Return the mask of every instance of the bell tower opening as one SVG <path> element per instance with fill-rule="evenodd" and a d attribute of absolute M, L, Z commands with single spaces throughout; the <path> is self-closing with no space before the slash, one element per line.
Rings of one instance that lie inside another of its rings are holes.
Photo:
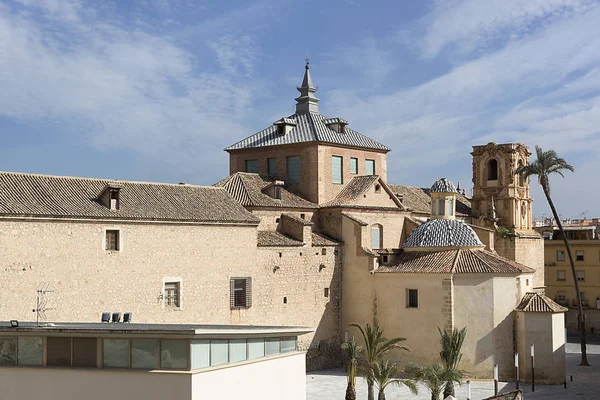
<path fill-rule="evenodd" d="M 491 159 L 488 163 L 488 175 L 487 180 L 490 181 L 494 181 L 498 180 L 498 163 L 496 159 Z"/>

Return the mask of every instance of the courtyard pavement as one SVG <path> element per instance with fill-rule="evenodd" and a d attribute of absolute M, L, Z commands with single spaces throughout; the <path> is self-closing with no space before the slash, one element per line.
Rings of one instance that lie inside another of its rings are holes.
<path fill-rule="evenodd" d="M 596 335 L 588 339 L 588 360 L 592 367 L 579 367 L 580 351 L 577 336 L 569 336 L 566 349 L 567 375 L 567 389 L 562 385 L 536 385 L 536 391 L 532 392 L 530 383 L 521 383 L 520 387 L 524 393 L 524 399 L 528 400 L 541 399 L 600 399 L 600 337 Z M 344 400 L 346 384 L 346 378 L 344 370 L 329 370 L 307 374 L 307 400 Z M 387 400 L 408 399 L 417 399 L 430 400 L 431 396 L 425 387 L 420 385 L 418 395 L 414 395 L 405 387 L 400 387 L 393 385 L 386 388 L 386 396 Z M 471 385 L 471 400 L 479 400 L 494 396 L 493 381 L 473 381 Z M 364 379 L 357 378 L 357 399 L 367 399 L 367 386 Z M 467 399 L 466 385 L 456 386 L 456 399 L 461 400 Z M 514 382 L 504 383 L 500 382 L 499 387 L 500 393 L 514 390 L 515 386 Z"/>

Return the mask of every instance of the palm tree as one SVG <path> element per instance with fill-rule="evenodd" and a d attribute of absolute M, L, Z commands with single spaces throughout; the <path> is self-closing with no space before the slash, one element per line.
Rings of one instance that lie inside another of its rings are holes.
<path fill-rule="evenodd" d="M 360 359 L 361 372 L 366 377 L 368 388 L 368 400 L 374 400 L 374 384 L 373 367 L 377 361 L 381 359 L 388 351 L 395 349 L 410 351 L 409 349 L 399 344 L 407 339 L 399 337 L 388 339 L 383 336 L 383 332 L 380 327 L 377 320 L 375 320 L 373 326 L 366 324 L 364 328 L 357 324 L 349 324 L 359 329 L 363 337 L 365 346 L 363 355 Z"/>
<path fill-rule="evenodd" d="M 460 379 L 455 371 L 449 371 L 445 369 L 445 367 L 440 364 L 433 364 L 425 366 L 413 366 L 408 369 L 414 376 L 417 381 L 422 383 L 431 393 L 431 400 L 438 400 L 444 386 L 449 381 L 455 381 Z"/>
<path fill-rule="evenodd" d="M 357 371 L 358 359 L 363 350 L 357 343 L 353 336 L 350 340 L 340 345 L 345 352 L 346 356 L 347 367 L 347 380 L 348 380 L 346 392 L 345 400 L 356 400 L 356 379 Z"/>
<path fill-rule="evenodd" d="M 440 335 L 440 341 L 442 350 L 439 353 L 442 365 L 448 374 L 454 378 L 446 381 L 444 389 L 443 398 L 445 399 L 450 395 L 455 396 L 454 385 L 454 381 L 460 384 L 460 380 L 463 378 L 464 372 L 458 369 L 462 356 L 461 350 L 466 334 L 466 328 L 459 330 L 455 328 L 450 332 L 442 330 L 438 328 Z"/>
<path fill-rule="evenodd" d="M 413 394 L 417 394 L 418 392 L 416 384 L 411 379 L 401 379 L 396 377 L 402 372 L 402 368 L 403 367 L 386 359 L 384 360 L 380 360 L 373 365 L 373 375 L 375 384 L 378 389 L 378 400 L 386 400 L 384 389 L 391 384 L 406 385 Z"/>
<path fill-rule="evenodd" d="M 564 242 L 570 263 L 577 298 L 578 312 L 578 319 L 580 330 L 581 360 L 580 366 L 589 366 L 587 359 L 585 329 L 585 322 L 583 315 L 581 296 L 574 263 L 570 247 L 560 219 L 550 195 L 549 174 L 556 173 L 564 177 L 563 171 L 567 170 L 573 172 L 574 168 L 563 159 L 558 157 L 554 150 L 543 151 L 541 147 L 535 146 L 537 158 L 532 164 L 518 167 L 514 174 L 520 175 L 523 181 L 531 176 L 537 176 L 552 212 Z"/>

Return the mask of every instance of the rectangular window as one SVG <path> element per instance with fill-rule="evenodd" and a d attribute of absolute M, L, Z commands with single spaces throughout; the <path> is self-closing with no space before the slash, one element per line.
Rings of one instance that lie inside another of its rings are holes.
<path fill-rule="evenodd" d="M 258 160 L 246 160 L 245 163 L 245 172 L 252 173 L 257 173 L 259 172 L 258 165 Z"/>
<path fill-rule="evenodd" d="M 324 289 L 324 297 L 327 298 L 329 297 L 329 288 L 327 287 L 325 288 Z"/>
<path fill-rule="evenodd" d="M 577 270 L 576 273 L 577 281 L 585 281 L 585 271 L 581 270 Z"/>
<path fill-rule="evenodd" d="M 106 230 L 106 250 L 109 251 L 119 251 L 119 230 Z"/>
<path fill-rule="evenodd" d="M 557 270 L 557 280 L 560 281 L 566 281 L 566 271 L 562 270 Z"/>
<path fill-rule="evenodd" d="M 18 338 L 18 365 L 27 366 L 42 366 L 42 337 L 30 337 L 22 336 Z M 2 347 L 0 344 L 0 350 Z M 0 364 L 2 364 L 1 359 Z M 0 354 L 0 358 L 2 357 Z"/>
<path fill-rule="evenodd" d="M 447 214 L 448 216 L 452 216 L 454 214 L 453 205 L 453 201 L 451 200 L 447 200 Z"/>
<path fill-rule="evenodd" d="M 283 353 L 296 351 L 296 338 L 294 337 L 285 337 L 281 339 L 281 352 Z"/>
<path fill-rule="evenodd" d="M 57 337 L 48 337 L 47 340 L 46 350 L 47 352 L 47 366 L 52 366 L 71 367 L 71 338 Z"/>
<path fill-rule="evenodd" d="M 159 343 L 157 339 L 131 339 L 131 368 L 142 369 L 157 369 L 159 366 L 158 362 L 159 358 Z"/>
<path fill-rule="evenodd" d="M 372 249 L 380 249 L 381 247 L 381 228 L 378 226 L 374 226 L 376 227 L 372 227 Z"/>
<path fill-rule="evenodd" d="M 211 366 L 219 365 L 228 363 L 229 358 L 228 357 L 228 340 L 211 340 Z"/>
<path fill-rule="evenodd" d="M 565 251 L 563 250 L 557 250 L 557 261 L 564 261 L 565 259 Z"/>
<path fill-rule="evenodd" d="M 266 356 L 278 354 L 280 353 L 280 339 L 278 338 L 269 338 L 265 339 L 265 354 Z"/>
<path fill-rule="evenodd" d="M 5 338 L 7 337 L 1 338 L 0 336 L 0 365 L 11 365 L 13 366 L 17 364 L 17 338 Z"/>
<path fill-rule="evenodd" d="M 353 174 L 358 174 L 358 159 L 353 157 L 351 158 L 350 159 L 350 173 Z"/>
<path fill-rule="evenodd" d="M 180 369 L 184 370 L 187 369 L 188 341 L 182 340 L 161 340 L 160 343 L 161 347 L 160 356 L 161 369 Z"/>
<path fill-rule="evenodd" d="M 579 250 L 577 251 L 576 252 L 576 260 L 579 261 L 584 261 L 584 252 L 583 250 Z"/>
<path fill-rule="evenodd" d="M 418 308 L 418 290 L 416 289 L 407 289 L 406 292 L 406 307 L 409 308 Z"/>
<path fill-rule="evenodd" d="M 97 368 L 97 338 L 79 338 L 75 337 L 77 338 L 73 338 L 73 367 Z"/>
<path fill-rule="evenodd" d="M 335 184 L 342 184 L 343 182 L 343 157 L 339 156 L 332 156 L 332 183 Z"/>
<path fill-rule="evenodd" d="M 287 183 L 292 184 L 301 184 L 301 156 L 291 156 L 286 159 L 286 164 Z"/>
<path fill-rule="evenodd" d="M 560 292 L 557 292 L 557 300 L 560 302 L 566 302 L 566 292 L 562 291 L 558 291 Z"/>
<path fill-rule="evenodd" d="M 250 276 L 245 278 L 232 278 L 230 281 L 230 301 L 232 309 L 239 308 L 247 308 L 251 307 L 251 280 Z"/>
<path fill-rule="evenodd" d="M 277 173 L 277 165 L 276 158 L 268 158 L 267 161 L 267 173 L 270 175 L 276 175 Z"/>
<path fill-rule="evenodd" d="M 254 359 L 264 357 L 265 353 L 265 343 L 264 339 L 248 339 L 248 358 L 250 359 Z"/>
<path fill-rule="evenodd" d="M 444 200 L 440 199 L 439 201 L 438 199 L 438 215 L 442 216 L 445 215 L 445 204 Z"/>
<path fill-rule="evenodd" d="M 192 356 L 191 365 L 191 370 L 195 369 L 204 368 L 210 366 L 210 340 L 193 340 L 191 343 L 191 352 Z"/>
<path fill-rule="evenodd" d="M 365 175 L 375 175 L 375 160 L 366 159 L 365 162 Z"/>
<path fill-rule="evenodd" d="M 129 368 L 129 354 L 130 352 L 128 339 L 103 339 L 103 367 L 122 368 Z"/>
<path fill-rule="evenodd" d="M 168 282 L 164 284 L 164 303 L 165 307 L 174 308 L 180 308 L 180 282 Z"/>
<path fill-rule="evenodd" d="M 246 360 L 246 339 L 230 339 L 229 342 L 229 362 L 231 363 L 238 362 Z"/>

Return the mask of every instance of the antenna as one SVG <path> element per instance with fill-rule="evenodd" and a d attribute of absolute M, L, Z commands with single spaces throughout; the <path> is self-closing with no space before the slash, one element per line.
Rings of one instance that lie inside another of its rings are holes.
<path fill-rule="evenodd" d="M 38 285 L 38 289 L 36 291 L 36 308 L 31 311 L 36 312 L 36 326 L 40 327 L 39 326 L 39 321 L 41 317 L 44 321 L 47 318 L 46 311 L 56 310 L 52 308 L 47 307 L 48 303 L 46 296 L 47 293 L 53 293 L 54 291 L 49 289 L 49 284 L 44 282 Z"/>

